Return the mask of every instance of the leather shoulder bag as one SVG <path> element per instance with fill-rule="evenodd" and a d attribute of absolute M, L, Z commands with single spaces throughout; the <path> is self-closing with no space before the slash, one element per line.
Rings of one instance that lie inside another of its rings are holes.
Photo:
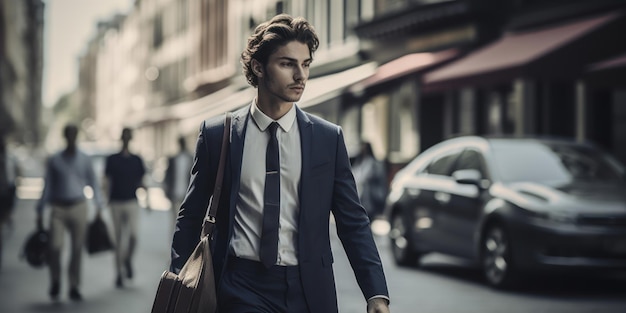
<path fill-rule="evenodd" d="M 200 241 L 191 255 L 182 268 L 179 275 L 167 270 L 161 276 L 151 313 L 213 313 L 217 312 L 217 302 L 215 281 L 211 251 L 209 243 L 212 232 L 215 225 L 215 218 L 220 197 L 225 165 L 225 161 L 228 148 L 231 119 L 231 114 L 227 113 L 225 118 L 222 145 L 213 195 L 203 222 L 202 232 Z"/>

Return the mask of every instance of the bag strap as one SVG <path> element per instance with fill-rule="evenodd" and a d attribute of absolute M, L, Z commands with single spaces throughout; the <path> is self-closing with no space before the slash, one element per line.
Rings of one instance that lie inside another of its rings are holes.
<path fill-rule="evenodd" d="M 226 160 L 227 151 L 229 146 L 229 141 L 231 125 L 231 113 L 227 111 L 224 123 L 224 127 L 221 151 L 216 176 L 216 180 L 212 197 L 209 208 L 204 219 L 201 238 L 211 234 L 213 225 L 215 224 L 215 219 L 218 205 L 219 205 Z"/>

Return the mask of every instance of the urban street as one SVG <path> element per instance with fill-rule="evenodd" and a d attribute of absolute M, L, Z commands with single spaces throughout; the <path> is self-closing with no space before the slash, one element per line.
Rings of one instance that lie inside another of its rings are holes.
<path fill-rule="evenodd" d="M 276 254 L 289 264 L 310 262 L 312 271 L 300 270 L 310 302 L 285 300 L 286 304 L 334 309 L 329 268 L 332 256 L 339 313 L 366 313 L 367 304 L 330 216 L 332 255 L 319 237 L 327 224 L 319 212 L 361 204 L 372 220 L 373 244 L 358 213 L 337 210 L 337 223 L 355 231 L 345 237 L 365 290 L 386 295 L 380 268 L 373 263 L 374 242 L 381 257 L 392 313 L 626 313 L 626 39 L 626 0 L 311 0 L 0 0 L 0 313 L 59 312 L 150 312 L 161 275 L 169 269 L 173 227 L 172 203 L 186 203 L 180 225 L 184 231 L 207 204 L 203 195 L 214 182 L 219 151 L 230 151 L 222 188 L 233 192 L 230 205 L 237 210 L 235 251 L 240 255 L 254 255 L 272 265 Z M 135 252 L 131 267 L 111 250 L 93 253 L 83 246 L 80 285 L 76 291 L 76 250 L 67 233 L 62 253 L 59 295 L 57 240 L 50 246 L 52 276 L 47 265 L 33 266 L 23 256 L 25 241 L 42 226 L 50 226 L 51 205 L 55 205 L 53 224 L 80 231 L 87 198 L 89 223 L 95 220 L 99 207 L 113 239 L 113 213 L 119 230 L 128 224 L 135 235 L 136 198 L 140 206 L 138 239 L 131 235 L 127 245 Z M 282 305 L 284 293 L 269 290 L 260 301 L 233 282 L 242 306 Z M 180 232 L 173 249 L 186 257 L 188 233 Z M 217 236 L 219 258 L 226 254 L 232 237 Z M 232 116 L 231 129 L 221 128 L 222 116 Z M 230 145 L 228 150 L 219 148 L 222 131 Z M 248 281 L 273 286 L 255 276 Z M 373 307 L 386 312 L 384 303 Z M 442 253 L 474 259 L 462 260 Z"/>
<path fill-rule="evenodd" d="M 530 312 L 571 313 L 584 312 L 623 313 L 626 309 L 626 275 L 612 275 L 602 277 L 583 275 L 544 277 L 519 291 L 505 292 L 492 289 L 483 283 L 479 272 L 456 260 L 436 255 L 425 257 L 419 269 L 398 267 L 394 263 L 389 252 L 389 244 L 386 236 L 377 234 L 376 238 L 385 269 L 392 299 L 391 311 L 397 313 L 415 312 L 419 313 L 464 312 L 471 313 Z M 26 237 L 35 229 L 35 200 L 19 200 L 10 226 L 6 228 L 3 266 L 0 273 L 0 313 L 53 312 L 149 312 L 160 274 L 166 269 L 169 256 L 169 211 L 141 211 L 140 238 L 135 264 L 135 279 L 121 289 L 115 288 L 113 252 L 107 252 L 84 256 L 82 289 L 84 301 L 77 303 L 71 302 L 67 297 L 67 289 L 62 289 L 60 301 L 54 303 L 48 298 L 49 276 L 46 268 L 32 268 L 19 256 Z M 337 237 L 332 235 L 340 313 L 365 313 L 365 303 Z M 375 221 L 375 226 L 384 225 L 381 221 Z"/>

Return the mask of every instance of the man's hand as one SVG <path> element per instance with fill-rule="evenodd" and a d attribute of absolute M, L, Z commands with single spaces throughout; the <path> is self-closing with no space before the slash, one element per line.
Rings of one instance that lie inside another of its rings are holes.
<path fill-rule="evenodd" d="M 369 300 L 368 299 L 367 308 L 367 313 L 390 313 L 387 300 L 383 298 L 374 298 Z"/>

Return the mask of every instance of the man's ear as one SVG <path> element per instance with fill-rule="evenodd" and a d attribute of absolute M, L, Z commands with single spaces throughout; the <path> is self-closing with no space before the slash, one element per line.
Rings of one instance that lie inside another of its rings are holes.
<path fill-rule="evenodd" d="M 257 60 L 256 59 L 252 59 L 251 62 L 251 67 L 254 74 L 258 77 L 263 77 L 264 69 L 263 65 Z"/>

